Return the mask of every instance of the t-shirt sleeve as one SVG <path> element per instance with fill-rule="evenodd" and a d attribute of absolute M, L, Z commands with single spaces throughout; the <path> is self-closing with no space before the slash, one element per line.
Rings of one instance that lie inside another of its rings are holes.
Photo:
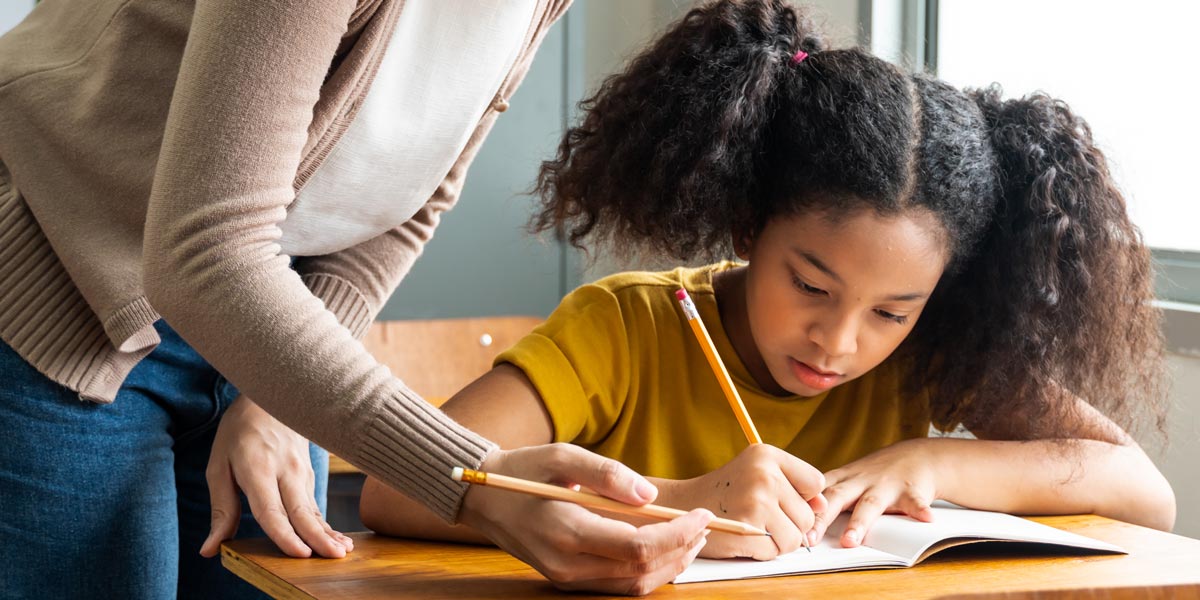
<path fill-rule="evenodd" d="M 553 422 L 554 441 L 588 445 L 602 441 L 616 424 L 628 393 L 630 377 L 630 350 L 623 308 L 614 292 L 600 286 L 586 285 L 570 293 L 543 324 L 495 359 L 494 364 L 508 363 L 520 368 L 535 386 Z"/>

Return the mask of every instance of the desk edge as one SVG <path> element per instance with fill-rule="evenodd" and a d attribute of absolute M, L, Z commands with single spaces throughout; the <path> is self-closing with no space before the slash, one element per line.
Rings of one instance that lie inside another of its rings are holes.
<path fill-rule="evenodd" d="M 231 572 L 263 592 L 278 600 L 317 600 L 316 598 L 284 580 L 255 562 L 244 557 L 226 545 L 222 544 L 221 549 L 221 561 L 223 566 Z"/>

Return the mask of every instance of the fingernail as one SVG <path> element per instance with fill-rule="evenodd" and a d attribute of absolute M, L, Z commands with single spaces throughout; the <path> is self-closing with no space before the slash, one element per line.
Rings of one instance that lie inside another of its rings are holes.
<path fill-rule="evenodd" d="M 640 478 L 635 485 L 635 493 L 640 498 L 648 501 L 653 500 L 656 495 L 656 488 L 646 480 Z"/>
<path fill-rule="evenodd" d="M 814 530 L 810 530 L 807 534 L 807 538 L 810 545 L 815 545 L 817 542 L 817 532 Z"/>
<path fill-rule="evenodd" d="M 846 536 L 850 541 L 854 543 L 859 543 L 860 533 L 857 529 L 850 529 L 846 531 Z"/>

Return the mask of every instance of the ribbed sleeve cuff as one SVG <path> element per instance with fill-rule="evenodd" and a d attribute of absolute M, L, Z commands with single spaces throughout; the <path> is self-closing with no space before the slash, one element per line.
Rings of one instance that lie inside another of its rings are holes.
<path fill-rule="evenodd" d="M 365 297 L 356 286 L 344 279 L 333 274 L 303 274 L 302 280 L 314 295 L 321 299 L 328 310 L 335 314 L 339 322 L 351 332 L 360 341 L 365 335 L 374 317 L 370 306 Z"/>
<path fill-rule="evenodd" d="M 497 445 L 462 426 L 409 390 L 402 388 L 379 411 L 367 428 L 353 464 L 425 505 L 448 523 L 455 523 L 468 485 L 450 478 L 453 467 L 478 469 L 485 458 Z"/>

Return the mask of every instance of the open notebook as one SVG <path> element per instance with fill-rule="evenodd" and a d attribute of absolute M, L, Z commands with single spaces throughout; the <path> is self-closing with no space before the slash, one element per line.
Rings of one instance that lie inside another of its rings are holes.
<path fill-rule="evenodd" d="M 902 515 L 884 515 L 871 527 L 861 547 L 847 549 L 840 546 L 840 536 L 849 518 L 849 513 L 844 513 L 831 525 L 822 541 L 809 553 L 803 548 L 770 561 L 758 561 L 747 559 L 697 559 L 674 580 L 675 584 L 708 581 L 866 569 L 911 567 L 933 554 L 950 547 L 971 543 L 989 541 L 1036 543 L 1075 548 L 1103 553 L 1127 553 L 1117 546 L 1064 531 L 1006 514 L 958 508 L 939 504 L 932 508 L 934 519 L 932 523 L 923 523 Z"/>

